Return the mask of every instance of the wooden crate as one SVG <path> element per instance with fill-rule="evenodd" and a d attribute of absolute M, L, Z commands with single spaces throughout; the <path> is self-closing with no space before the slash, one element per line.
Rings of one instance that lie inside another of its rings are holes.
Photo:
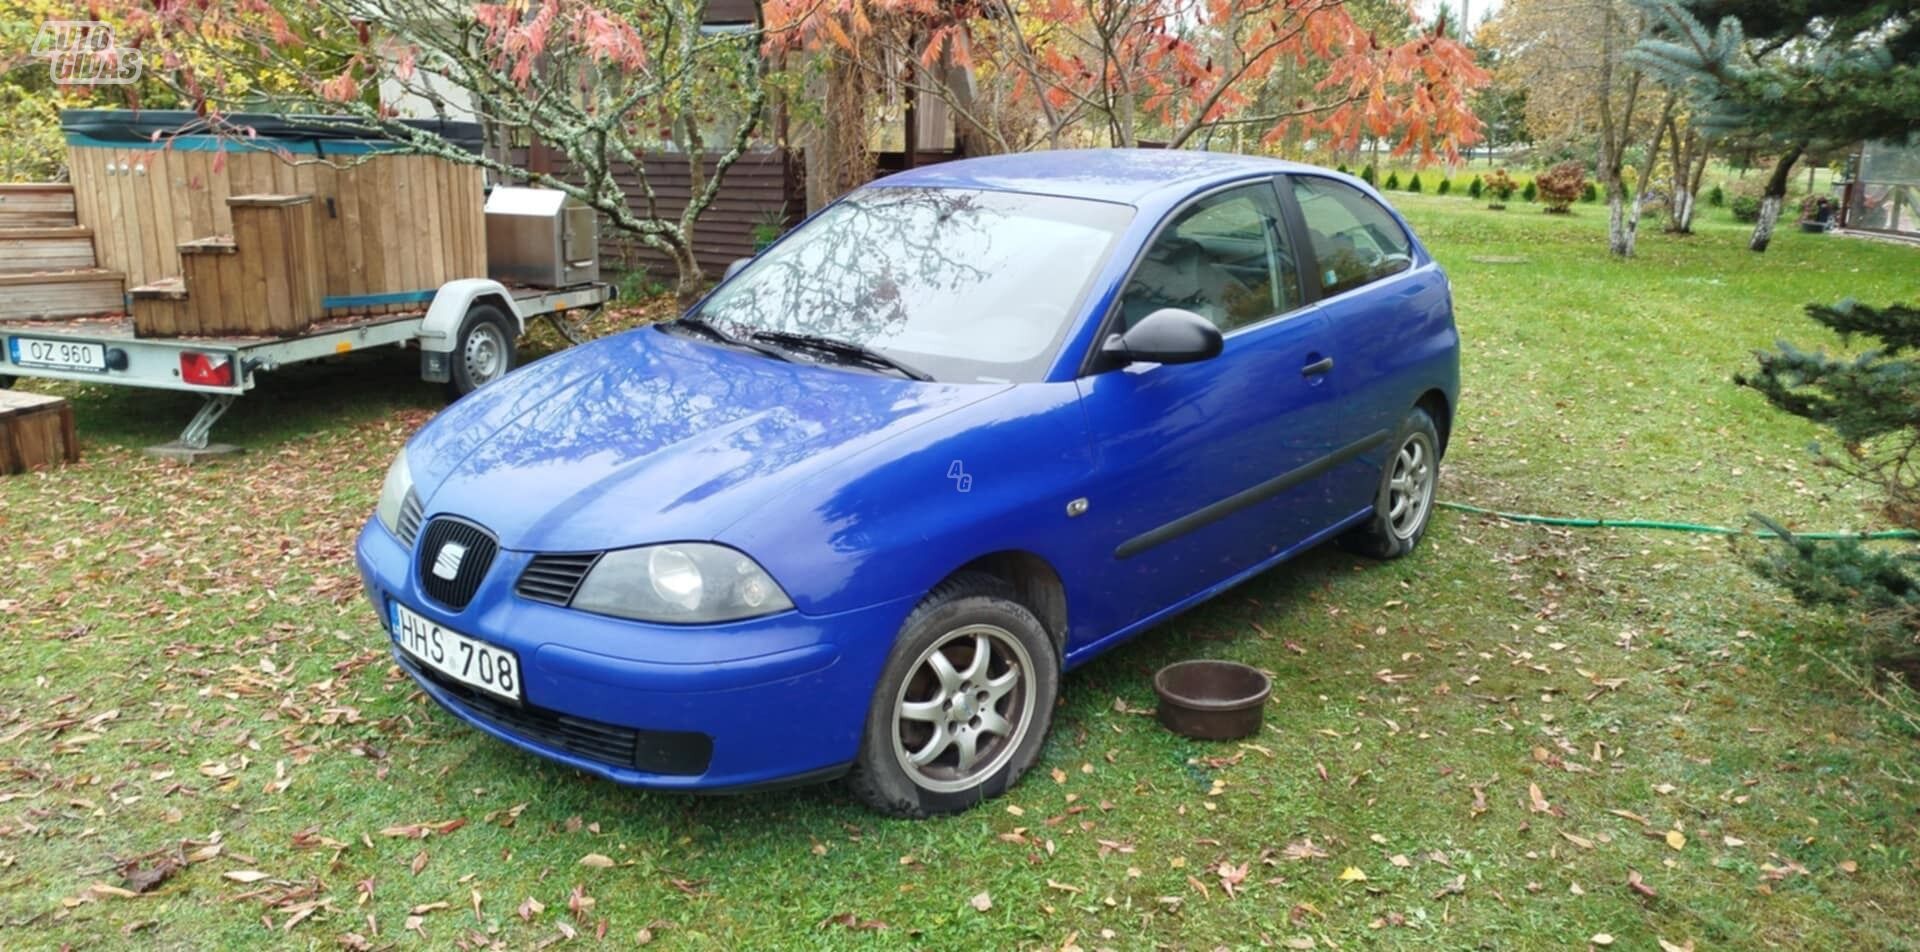
<path fill-rule="evenodd" d="M 38 394 L 0 390 L 0 475 L 18 474 L 41 467 L 79 461 L 80 453 L 72 409 L 65 399 Z"/>

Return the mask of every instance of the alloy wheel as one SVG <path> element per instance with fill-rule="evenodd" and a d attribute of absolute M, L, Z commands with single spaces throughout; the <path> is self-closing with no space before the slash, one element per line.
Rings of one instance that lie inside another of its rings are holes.
<path fill-rule="evenodd" d="M 1398 538 L 1407 539 L 1417 534 L 1424 523 L 1431 505 L 1436 483 L 1433 446 L 1426 434 L 1416 432 L 1409 436 L 1395 456 L 1389 481 L 1387 521 L 1391 532 Z"/>
<path fill-rule="evenodd" d="M 1002 768 L 1019 747 L 1034 718 L 1035 677 L 1031 655 L 1011 632 L 994 625 L 977 624 L 961 627 L 936 640 L 915 660 L 894 701 L 893 749 L 900 766 L 917 785 L 935 792 L 955 792 L 972 788 Z"/>

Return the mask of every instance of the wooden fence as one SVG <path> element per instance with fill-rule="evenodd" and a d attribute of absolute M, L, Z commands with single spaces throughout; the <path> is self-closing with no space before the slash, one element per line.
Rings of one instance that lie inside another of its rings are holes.
<path fill-rule="evenodd" d="M 797 156 L 785 150 L 765 150 L 746 153 L 730 167 L 715 198 L 697 222 L 694 233 L 694 251 L 707 274 L 717 276 L 732 260 L 753 255 L 755 227 L 768 223 L 786 227 L 804 217 L 805 203 Z M 655 153 L 643 159 L 646 176 L 658 200 L 660 215 L 678 217 L 690 195 L 689 166 L 685 156 L 675 153 Z M 662 281 L 671 281 L 674 268 L 665 256 L 602 223 L 601 231 L 602 268 L 620 272 L 644 266 Z M 530 147 L 514 147 L 509 160 L 519 168 L 547 172 L 563 179 L 578 181 L 564 155 L 537 143 Z M 637 215 L 647 215 L 643 188 L 630 167 L 616 168 L 616 179 Z M 718 155 L 708 155 L 705 160 L 708 177 L 713 175 Z"/>

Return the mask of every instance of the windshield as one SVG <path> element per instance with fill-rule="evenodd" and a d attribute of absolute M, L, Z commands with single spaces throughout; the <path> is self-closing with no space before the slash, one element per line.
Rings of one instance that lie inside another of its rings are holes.
<path fill-rule="evenodd" d="M 709 297 L 696 315 L 740 335 L 771 331 L 821 336 L 865 346 L 945 381 L 1033 382 L 1043 378 L 1088 286 L 1134 212 L 1128 205 L 993 191 L 883 187 L 861 191 L 829 207 L 753 262 Z"/>

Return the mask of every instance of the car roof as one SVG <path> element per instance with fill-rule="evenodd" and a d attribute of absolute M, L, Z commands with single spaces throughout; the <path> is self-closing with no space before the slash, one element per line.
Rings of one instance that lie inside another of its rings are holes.
<path fill-rule="evenodd" d="M 1253 175 L 1305 170 L 1324 171 L 1316 167 L 1265 157 L 1229 153 L 1160 149 L 1081 149 L 1008 154 L 956 160 L 915 168 L 882 178 L 867 186 L 970 188 L 1053 195 L 1122 203 L 1144 207 L 1174 200 L 1200 190 Z"/>

